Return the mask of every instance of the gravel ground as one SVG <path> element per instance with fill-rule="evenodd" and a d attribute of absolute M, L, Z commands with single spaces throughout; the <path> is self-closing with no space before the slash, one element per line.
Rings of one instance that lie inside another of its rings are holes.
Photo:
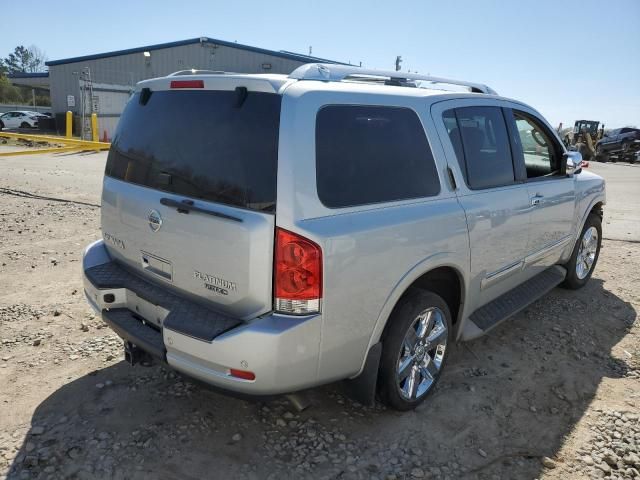
<path fill-rule="evenodd" d="M 593 170 L 606 176 L 610 192 L 625 191 L 623 199 L 610 195 L 602 254 L 592 281 L 578 293 L 557 289 L 480 340 L 455 346 L 441 382 L 431 398 L 416 411 L 402 414 L 377 406 L 368 409 L 344 397 L 340 384 L 310 390 L 312 407 L 299 413 L 283 397 L 267 402 L 248 402 L 219 395 L 159 365 L 130 367 L 123 362 L 121 342 L 85 304 L 80 277 L 81 248 L 100 236 L 98 202 L 105 154 L 0 158 L 0 478 L 91 478 L 394 479 L 444 478 L 495 479 L 640 478 L 640 346 L 637 313 L 640 303 L 640 239 L 624 210 L 630 202 L 640 203 L 639 177 L 640 169 L 621 165 L 592 165 Z"/>

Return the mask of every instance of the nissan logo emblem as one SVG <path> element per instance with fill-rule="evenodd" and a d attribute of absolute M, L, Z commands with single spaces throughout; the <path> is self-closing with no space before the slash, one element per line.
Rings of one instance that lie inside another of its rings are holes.
<path fill-rule="evenodd" d="M 154 232 L 157 232 L 162 226 L 163 222 L 162 218 L 160 214 L 157 210 L 152 210 L 149 212 L 147 217 L 150 229 Z"/>

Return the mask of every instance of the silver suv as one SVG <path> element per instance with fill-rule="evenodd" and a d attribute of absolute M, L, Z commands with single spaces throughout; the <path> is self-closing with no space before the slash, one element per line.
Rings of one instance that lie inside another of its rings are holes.
<path fill-rule="evenodd" d="M 229 391 L 255 395 L 284 394 L 344 379 L 361 402 L 371 402 L 376 394 L 395 409 L 411 409 L 424 400 L 439 378 L 452 342 L 476 339 L 559 284 L 576 289 L 588 282 L 599 256 L 605 187 L 602 178 L 581 170 L 579 154 L 567 151 L 554 131 L 538 112 L 523 103 L 502 98 L 487 86 L 418 75 L 309 63 L 288 76 L 214 73 L 176 74 L 139 83 L 122 116 L 107 160 L 102 199 L 102 240 L 90 245 L 83 254 L 84 284 L 88 301 L 125 342 L 125 357 L 133 363 L 149 355 L 190 376 Z"/>

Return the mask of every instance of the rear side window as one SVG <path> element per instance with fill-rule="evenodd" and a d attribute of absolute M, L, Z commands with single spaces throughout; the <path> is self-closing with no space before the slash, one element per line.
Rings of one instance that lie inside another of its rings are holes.
<path fill-rule="evenodd" d="M 460 165 L 468 185 L 473 189 L 482 189 L 507 185 L 515 183 L 515 174 L 508 134 L 502 111 L 499 107 L 464 107 L 444 112 L 443 119 Z"/>
<path fill-rule="evenodd" d="M 438 194 L 440 190 L 438 175 L 431 150 L 420 120 L 414 111 L 406 108 L 376 106 L 331 105 L 323 108 L 317 113 L 316 134 L 316 163 L 318 196 L 324 205 L 330 208 L 336 208 L 433 196 Z"/>
<path fill-rule="evenodd" d="M 274 94 L 249 91 L 246 97 L 239 91 L 173 91 L 153 91 L 145 105 L 140 100 L 140 94 L 136 93 L 127 104 L 119 123 L 107 161 L 106 175 L 131 183 L 190 197 L 266 212 L 275 212 L 278 139 L 281 96 Z"/>

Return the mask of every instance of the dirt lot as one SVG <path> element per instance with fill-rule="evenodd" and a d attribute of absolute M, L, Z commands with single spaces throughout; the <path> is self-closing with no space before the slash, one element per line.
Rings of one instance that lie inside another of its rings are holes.
<path fill-rule="evenodd" d="M 430 400 L 414 412 L 400 414 L 381 407 L 365 408 L 344 397 L 338 384 L 310 391 L 313 407 L 298 414 L 284 398 L 266 403 L 242 401 L 215 394 L 162 367 L 130 367 L 123 362 L 120 340 L 94 316 L 84 300 L 80 276 L 82 246 L 99 237 L 99 192 L 105 154 L 1 158 L 0 166 L 0 478 L 320 478 L 361 479 L 466 478 L 490 479 L 640 478 L 640 342 L 637 318 L 640 298 L 640 167 L 621 164 L 592 165 L 592 170 L 607 177 L 610 201 L 605 213 L 605 242 L 593 280 L 581 292 L 556 289 L 483 339 L 454 347 L 445 375 Z"/>

